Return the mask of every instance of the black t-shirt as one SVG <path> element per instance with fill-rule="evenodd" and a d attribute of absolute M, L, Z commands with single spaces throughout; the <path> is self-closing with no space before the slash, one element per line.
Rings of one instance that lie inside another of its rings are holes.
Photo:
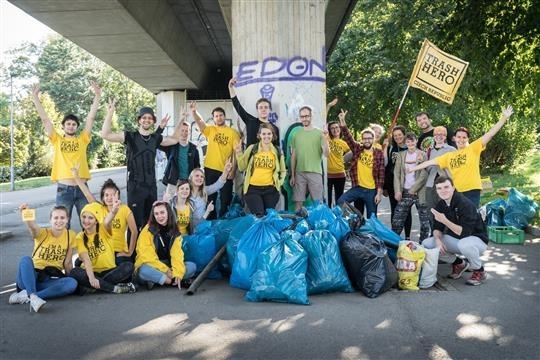
<path fill-rule="evenodd" d="M 156 184 L 155 164 L 156 150 L 162 141 L 163 137 L 161 134 L 155 132 L 149 135 L 144 135 L 144 136 L 137 131 L 130 132 L 124 131 L 124 143 L 126 146 L 126 158 L 128 177 L 128 181 L 149 184 Z"/>
<path fill-rule="evenodd" d="M 247 112 L 242 106 L 239 101 L 237 96 L 232 98 L 233 107 L 234 106 L 236 111 L 246 126 L 246 147 L 259 142 L 257 135 L 259 130 L 260 124 L 264 123 L 257 118 Z M 279 129 L 274 123 L 270 123 L 272 126 L 276 135 L 276 139 L 272 142 L 275 146 L 279 146 L 279 140 L 280 136 L 279 133 Z"/>
<path fill-rule="evenodd" d="M 427 153 L 428 148 L 433 148 L 433 147 L 435 143 L 433 135 L 434 131 L 434 128 L 429 131 L 421 134 L 418 138 L 417 145 L 418 149 L 420 149 Z M 453 140 L 454 132 L 449 129 L 445 127 L 447 130 L 447 144 L 448 144 L 455 147 L 455 144 Z"/>

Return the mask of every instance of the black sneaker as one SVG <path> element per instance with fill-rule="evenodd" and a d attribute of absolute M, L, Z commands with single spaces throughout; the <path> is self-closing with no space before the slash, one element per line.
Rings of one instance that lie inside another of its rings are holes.
<path fill-rule="evenodd" d="M 128 283 L 120 283 L 116 285 L 115 284 L 114 291 L 112 292 L 119 294 L 130 293 L 134 293 L 136 292 L 136 288 L 134 284 L 130 282 Z"/>
<path fill-rule="evenodd" d="M 151 281 L 146 281 L 146 289 L 149 291 L 153 289 L 155 285 L 155 283 Z"/>
<path fill-rule="evenodd" d="M 186 289 L 190 287 L 193 281 L 193 279 L 191 278 L 189 279 L 182 279 L 180 283 L 182 288 L 186 288 Z"/>

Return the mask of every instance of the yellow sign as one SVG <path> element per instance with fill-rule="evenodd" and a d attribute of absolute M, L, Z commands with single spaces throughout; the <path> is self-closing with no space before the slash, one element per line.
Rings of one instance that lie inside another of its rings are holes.
<path fill-rule="evenodd" d="M 35 209 L 25 209 L 21 211 L 22 219 L 24 221 L 35 221 Z"/>
<path fill-rule="evenodd" d="M 413 72 L 408 84 L 412 87 L 418 88 L 431 95 L 447 103 L 451 104 L 458 89 L 462 81 L 469 63 L 462 60 L 441 50 L 425 38 L 422 48 L 419 53 Z"/>

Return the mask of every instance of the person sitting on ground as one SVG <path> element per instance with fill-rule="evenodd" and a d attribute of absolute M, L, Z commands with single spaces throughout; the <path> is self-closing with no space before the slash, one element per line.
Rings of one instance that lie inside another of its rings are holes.
<path fill-rule="evenodd" d="M 176 194 L 171 198 L 170 205 L 175 215 L 176 213 L 176 219 L 179 231 L 181 235 L 186 235 L 190 233 L 190 227 L 192 207 L 190 201 L 191 192 L 191 188 L 188 180 L 178 180 Z"/>
<path fill-rule="evenodd" d="M 129 262 L 122 262 L 117 266 L 115 262 L 115 256 L 111 230 L 111 224 L 119 209 L 120 201 L 116 200 L 110 212 L 103 216 L 103 206 L 98 203 L 91 203 L 86 205 L 81 212 L 80 217 L 83 230 L 77 235 L 76 240 L 77 248 L 79 256 L 82 261 L 82 266 L 73 268 L 69 275 L 77 280 L 79 284 L 78 294 L 81 295 L 98 290 L 111 293 L 132 293 L 136 291 L 135 287 L 130 281 L 133 271 L 133 263 Z"/>
<path fill-rule="evenodd" d="M 118 211 L 114 217 L 111 224 L 112 240 L 113 240 L 115 255 L 115 262 L 117 265 L 122 262 L 127 261 L 133 262 L 133 256 L 135 249 L 138 235 L 138 231 L 134 216 L 130 208 L 125 204 L 120 204 Z M 96 203 L 102 205 L 102 216 L 105 217 L 107 213 L 111 212 L 115 203 L 120 200 L 120 189 L 112 179 L 107 179 L 102 186 L 100 192 L 101 202 L 97 201 L 85 182 L 78 176 L 78 167 L 72 168 L 73 177 L 89 203 Z M 126 240 L 126 233 L 129 228 L 129 241 Z"/>
<path fill-rule="evenodd" d="M 229 173 L 232 169 L 232 163 L 228 160 L 225 165 L 224 170 L 216 182 L 207 186 L 205 184 L 205 174 L 203 169 L 199 168 L 194 169 L 190 174 L 188 180 L 191 187 L 191 192 L 190 201 L 192 208 L 190 225 L 192 234 L 195 230 L 196 226 L 208 217 L 214 209 L 213 201 L 208 202 L 208 196 L 217 192 L 225 185 Z"/>
<path fill-rule="evenodd" d="M 406 220 L 410 213 L 411 208 L 413 204 L 416 206 L 419 218 L 420 226 L 420 243 L 430 235 L 430 225 L 427 207 L 426 208 L 425 184 L 427 177 L 427 171 L 421 170 L 414 173 L 407 172 L 407 169 L 425 160 L 426 154 L 417 148 L 417 139 L 414 133 L 410 132 L 405 135 L 405 142 L 407 146 L 407 151 L 399 152 L 395 163 L 394 176 L 394 185 L 395 199 L 398 203 L 395 209 L 394 215 L 391 220 L 392 230 L 400 235 L 404 227 Z"/>
<path fill-rule="evenodd" d="M 431 211 L 435 220 L 433 236 L 424 240 L 422 244 L 427 249 L 440 248 L 440 260 L 452 264 L 452 271 L 447 277 L 453 279 L 459 279 L 465 271 L 471 268 L 473 272 L 470 278 L 465 282 L 469 285 L 480 285 L 486 280 L 487 276 L 480 257 L 487 250 L 488 238 L 485 225 L 475 205 L 464 195 L 456 191 L 452 179 L 445 176 L 439 176 L 435 181 L 436 192 L 441 199 Z M 465 260 L 456 255 L 465 256 Z"/>
<path fill-rule="evenodd" d="M 243 198 L 249 211 L 257 217 L 264 217 L 266 209 L 275 209 L 280 197 L 280 190 L 285 178 L 286 172 L 285 162 L 280 149 L 273 145 L 272 143 L 276 136 L 274 132 L 273 127 L 268 124 L 262 123 L 259 128 L 258 137 L 260 141 L 258 143 L 249 145 L 243 154 L 241 143 L 236 144 L 235 149 L 237 163 L 239 171 L 245 171 L 245 178 L 243 190 Z"/>
<path fill-rule="evenodd" d="M 173 211 L 169 204 L 163 201 L 157 201 L 153 204 L 151 214 L 148 223 L 142 230 L 139 236 L 136 253 L 135 270 L 135 277 L 138 283 L 142 284 L 146 284 L 147 289 L 151 290 L 155 284 L 177 286 L 181 289 L 183 279 L 190 279 L 195 273 L 197 269 L 195 264 L 191 262 L 184 262 L 184 254 L 182 248 L 182 238 L 178 230 Z"/>
<path fill-rule="evenodd" d="M 23 256 L 19 261 L 16 284 L 19 291 L 9 296 L 9 304 L 21 304 L 30 303 L 30 310 L 38 312 L 47 300 L 69 295 L 77 289 L 77 281 L 65 275 L 70 272 L 72 265 L 71 261 L 75 242 L 75 232 L 67 229 L 68 219 L 68 210 L 63 206 L 54 206 L 50 214 L 50 228 L 39 228 L 34 220 L 24 220 L 34 240 L 34 248 L 32 256 Z M 21 204 L 18 210 L 22 211 L 29 209 L 27 204 Z"/>

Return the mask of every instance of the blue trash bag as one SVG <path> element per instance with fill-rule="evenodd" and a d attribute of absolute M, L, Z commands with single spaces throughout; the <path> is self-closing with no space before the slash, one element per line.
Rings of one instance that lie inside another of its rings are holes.
<path fill-rule="evenodd" d="M 307 232 L 311 230 L 309 224 L 306 219 L 302 219 L 297 223 L 294 230 L 303 235 L 307 233 Z"/>
<path fill-rule="evenodd" d="M 279 233 L 292 224 L 292 219 L 282 219 L 277 212 L 273 210 L 268 212 L 268 215 L 255 222 L 242 236 L 239 240 L 235 258 L 234 259 L 230 281 L 230 286 L 247 290 L 251 287 L 251 277 L 256 270 L 257 263 L 256 260 L 258 255 L 268 247 L 279 240 Z"/>
<path fill-rule="evenodd" d="M 339 243 L 346 235 L 351 229 L 350 229 L 348 220 L 343 216 L 343 211 L 341 207 L 337 206 L 331 209 L 336 219 L 334 223 L 329 226 L 329 230 Z"/>
<path fill-rule="evenodd" d="M 504 218 L 505 210 L 507 204 L 505 200 L 501 198 L 493 200 L 485 205 L 486 209 L 486 217 L 485 221 L 488 226 L 505 226 Z"/>
<path fill-rule="evenodd" d="M 339 291 L 342 292 L 354 292 L 342 261 L 338 242 L 329 230 L 321 229 L 314 229 L 303 235 L 299 241 L 302 246 L 308 254 L 308 265 L 306 277 L 308 288 L 308 294 L 319 294 Z"/>
<path fill-rule="evenodd" d="M 219 249 L 216 246 L 216 242 L 211 221 L 204 221 L 197 226 L 197 231 L 191 235 L 183 235 L 182 248 L 184 255 L 184 261 L 190 261 L 196 264 L 198 272 L 202 271 L 205 266 L 211 261 Z M 221 279 L 221 274 L 216 266 L 207 276 L 208 279 Z"/>
<path fill-rule="evenodd" d="M 248 229 L 255 220 L 255 216 L 250 214 L 234 218 L 217 220 L 212 221 L 212 229 L 214 232 L 216 239 L 216 248 L 220 248 L 228 242 L 231 232 L 239 226 L 244 229 L 244 231 Z"/>
<path fill-rule="evenodd" d="M 228 268 L 232 269 L 236 255 L 238 244 L 243 234 L 258 220 L 255 216 L 250 214 L 243 217 L 237 222 L 235 222 L 229 233 L 227 243 L 227 250 Z"/>
<path fill-rule="evenodd" d="M 388 255 L 393 262 L 395 262 L 397 256 L 397 250 L 399 246 L 399 242 L 402 240 L 400 236 L 393 231 L 384 224 L 375 216 L 372 216 L 368 219 L 366 219 L 364 224 L 358 230 L 358 232 L 363 233 L 369 233 L 382 240 L 386 246 L 388 251 Z"/>
<path fill-rule="evenodd" d="M 298 241 L 301 236 L 299 233 L 292 230 L 287 230 L 282 233 L 280 240 L 268 247 L 258 256 L 257 269 L 253 275 L 250 290 L 245 294 L 245 299 L 249 301 L 269 301 L 293 303 L 305 305 L 309 305 L 307 289 L 306 275 L 308 260 L 308 255 Z"/>
<path fill-rule="evenodd" d="M 318 202 L 307 208 L 308 213 L 307 220 L 311 228 L 314 229 L 316 228 L 316 223 L 320 221 L 325 221 L 329 226 L 336 221 L 336 217 L 332 211 L 325 203 L 320 203 Z"/>
<path fill-rule="evenodd" d="M 369 233 L 350 232 L 340 244 L 340 250 L 345 268 L 353 287 L 359 290 L 365 295 L 370 298 L 375 298 L 397 284 L 397 271 L 388 256 L 385 244 L 380 239 Z"/>
<path fill-rule="evenodd" d="M 241 203 L 237 203 L 235 202 L 230 205 L 227 211 L 223 216 L 222 218 L 225 219 L 233 219 L 244 216 L 246 215 Z"/>
<path fill-rule="evenodd" d="M 507 205 L 505 209 L 504 220 L 505 225 L 514 227 L 520 229 L 524 229 L 533 220 L 536 215 L 536 213 L 539 209 L 539 205 L 534 201 L 514 188 L 510 188 L 508 196 Z"/>

